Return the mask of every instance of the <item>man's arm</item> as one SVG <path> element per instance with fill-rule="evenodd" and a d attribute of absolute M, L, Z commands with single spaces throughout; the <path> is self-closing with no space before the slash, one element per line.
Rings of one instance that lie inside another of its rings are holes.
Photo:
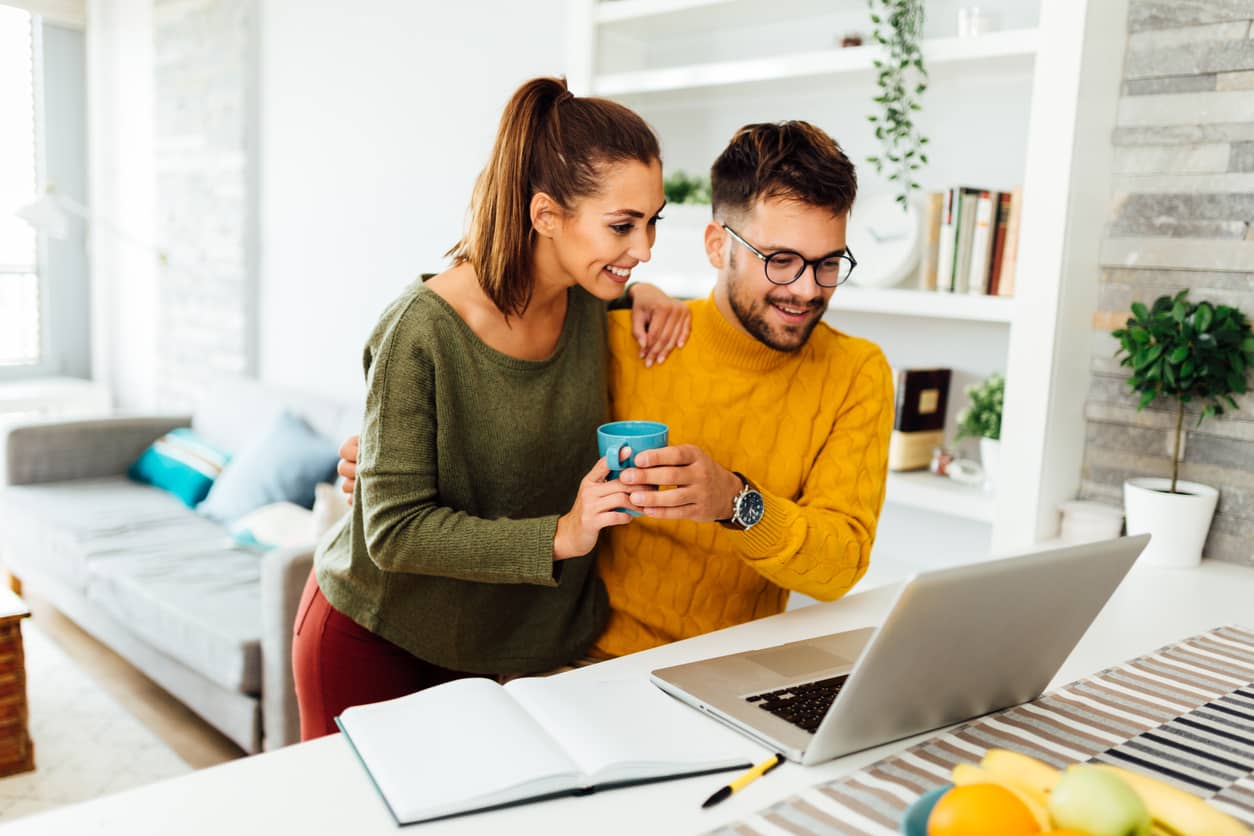
<path fill-rule="evenodd" d="M 852 587 L 867 569 L 886 484 L 888 446 L 894 410 L 890 370 L 881 353 L 875 352 L 859 370 L 846 400 L 796 500 L 778 496 L 753 484 L 762 494 L 765 508 L 762 520 L 747 531 L 737 533 L 743 558 L 758 572 L 780 586 L 822 600 L 834 600 Z M 623 472 L 622 481 L 637 485 L 674 485 L 670 491 L 633 491 L 631 500 L 652 517 L 710 522 L 731 517 L 733 499 L 742 487 L 738 477 L 698 447 L 686 445 L 638 453 L 638 468 Z M 753 483 L 753 473 L 744 474 Z"/>

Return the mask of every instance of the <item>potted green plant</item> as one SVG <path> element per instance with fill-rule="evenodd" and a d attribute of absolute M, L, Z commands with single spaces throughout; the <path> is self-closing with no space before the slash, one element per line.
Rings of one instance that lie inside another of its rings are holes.
<path fill-rule="evenodd" d="M 1124 483 L 1125 514 L 1128 534 L 1151 533 L 1151 541 L 1140 560 L 1153 564 L 1184 567 L 1198 565 L 1218 499 L 1218 490 L 1208 485 L 1178 479 L 1186 405 L 1199 405 L 1197 424 L 1208 418 L 1224 415 L 1225 408 L 1239 408 L 1233 396 L 1247 392 L 1246 372 L 1254 363 L 1254 336 L 1245 314 L 1231 306 L 1189 301 L 1187 288 L 1172 296 L 1163 294 L 1149 306 L 1136 301 L 1124 328 L 1111 332 L 1120 345 L 1115 356 L 1123 355 L 1121 365 L 1132 369 L 1126 384 L 1139 395 L 1138 412 L 1161 398 L 1175 403 L 1175 426 L 1170 479 L 1157 477 L 1133 478 Z"/>
<path fill-rule="evenodd" d="M 1000 434 L 1004 401 L 1005 379 L 1001 374 L 994 373 L 979 383 L 967 386 L 964 391 L 970 402 L 958 415 L 957 440 L 970 437 L 979 439 L 981 464 L 985 474 L 985 487 L 990 490 L 995 487 L 1000 460 Z"/>
<path fill-rule="evenodd" d="M 883 57 L 874 58 L 879 93 L 873 100 L 879 111 L 867 117 L 881 146 L 881 154 L 867 158 L 879 174 L 885 174 L 897 189 L 896 200 L 904 210 L 908 207 L 913 191 L 920 189 L 916 174 L 928 161 L 924 147 L 929 140 L 914 122 L 915 114 L 922 109 L 920 98 L 927 88 L 928 78 L 920 45 L 924 19 L 923 0 L 868 0 L 873 42 L 884 50 Z"/>

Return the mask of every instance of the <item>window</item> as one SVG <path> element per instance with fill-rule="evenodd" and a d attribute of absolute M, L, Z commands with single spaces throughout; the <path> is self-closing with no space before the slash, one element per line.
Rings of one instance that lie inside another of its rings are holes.
<path fill-rule="evenodd" d="M 34 200 L 37 194 L 36 121 L 34 71 L 34 49 L 32 21 L 29 13 L 0 4 L 0 123 L 5 126 L 0 132 L 0 369 L 38 365 L 41 360 L 41 308 L 37 234 L 28 223 L 14 214 L 18 209 Z"/>

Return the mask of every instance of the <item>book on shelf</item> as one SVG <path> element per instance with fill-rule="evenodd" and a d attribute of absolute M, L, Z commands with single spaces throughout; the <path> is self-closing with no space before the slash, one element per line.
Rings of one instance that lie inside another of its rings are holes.
<path fill-rule="evenodd" d="M 955 241 L 954 270 L 952 289 L 956 293 L 968 293 L 976 218 L 977 205 L 982 189 L 963 187 L 958 190 L 958 218 Z"/>
<path fill-rule="evenodd" d="M 989 278 L 991 273 L 992 249 L 994 237 L 995 207 L 999 202 L 997 191 L 980 191 L 975 202 L 974 227 L 972 238 L 970 264 L 967 283 L 969 293 L 979 295 L 988 294 Z"/>
<path fill-rule="evenodd" d="M 921 290 L 937 290 L 938 262 L 941 220 L 944 209 L 945 192 L 928 192 L 923 219 L 923 245 L 917 286 Z"/>
<path fill-rule="evenodd" d="M 1004 251 L 997 290 L 997 296 L 1012 297 L 1015 293 L 1017 266 L 1017 257 L 1023 199 L 1022 187 L 1016 187 L 1011 193 L 1005 240 L 1003 247 Z"/>
<path fill-rule="evenodd" d="M 944 192 L 944 196 L 939 231 L 937 269 L 937 290 L 950 293 L 953 289 L 954 249 L 957 221 L 957 205 L 958 189 L 949 189 Z"/>
<path fill-rule="evenodd" d="M 900 471 L 923 469 L 929 465 L 933 449 L 943 442 L 949 388 L 952 372 L 947 368 L 903 369 L 895 373 L 895 416 L 890 438 L 888 464 L 889 470 Z"/>
<path fill-rule="evenodd" d="M 1002 267 L 1005 262 L 1005 240 L 1011 206 L 1012 194 L 1008 192 L 998 192 L 997 197 L 996 217 L 993 240 L 992 258 L 987 291 L 989 295 L 999 295 Z"/>
<path fill-rule="evenodd" d="M 602 681 L 586 677 L 521 677 L 502 686 L 494 680 L 476 677 L 456 680 L 389 701 L 347 708 L 336 721 L 398 824 L 406 824 L 553 797 L 745 767 L 761 757 L 761 750 L 735 731 L 700 716 L 642 679 Z"/>

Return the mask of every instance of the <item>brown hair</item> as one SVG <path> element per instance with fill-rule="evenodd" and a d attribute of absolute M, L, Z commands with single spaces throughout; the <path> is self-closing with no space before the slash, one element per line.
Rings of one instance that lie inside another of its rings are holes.
<path fill-rule="evenodd" d="M 839 217 L 851 210 L 857 191 L 856 173 L 852 163 L 832 137 L 813 125 L 803 121 L 751 124 L 739 129 L 711 167 L 712 204 L 715 217 L 724 218 L 748 212 L 757 200 L 782 197 L 829 209 Z"/>
<path fill-rule="evenodd" d="M 529 80 L 516 91 L 504 110 L 489 161 L 475 183 L 466 235 L 446 253 L 456 265 L 471 263 L 485 292 L 506 316 L 523 314 L 533 293 L 533 231 L 529 205 L 535 193 L 546 193 L 568 211 L 579 198 L 599 193 L 603 165 L 632 159 L 648 164 L 661 158 L 657 138 L 639 115 L 622 105 L 605 99 L 573 96 L 562 78 L 545 77 Z"/>

